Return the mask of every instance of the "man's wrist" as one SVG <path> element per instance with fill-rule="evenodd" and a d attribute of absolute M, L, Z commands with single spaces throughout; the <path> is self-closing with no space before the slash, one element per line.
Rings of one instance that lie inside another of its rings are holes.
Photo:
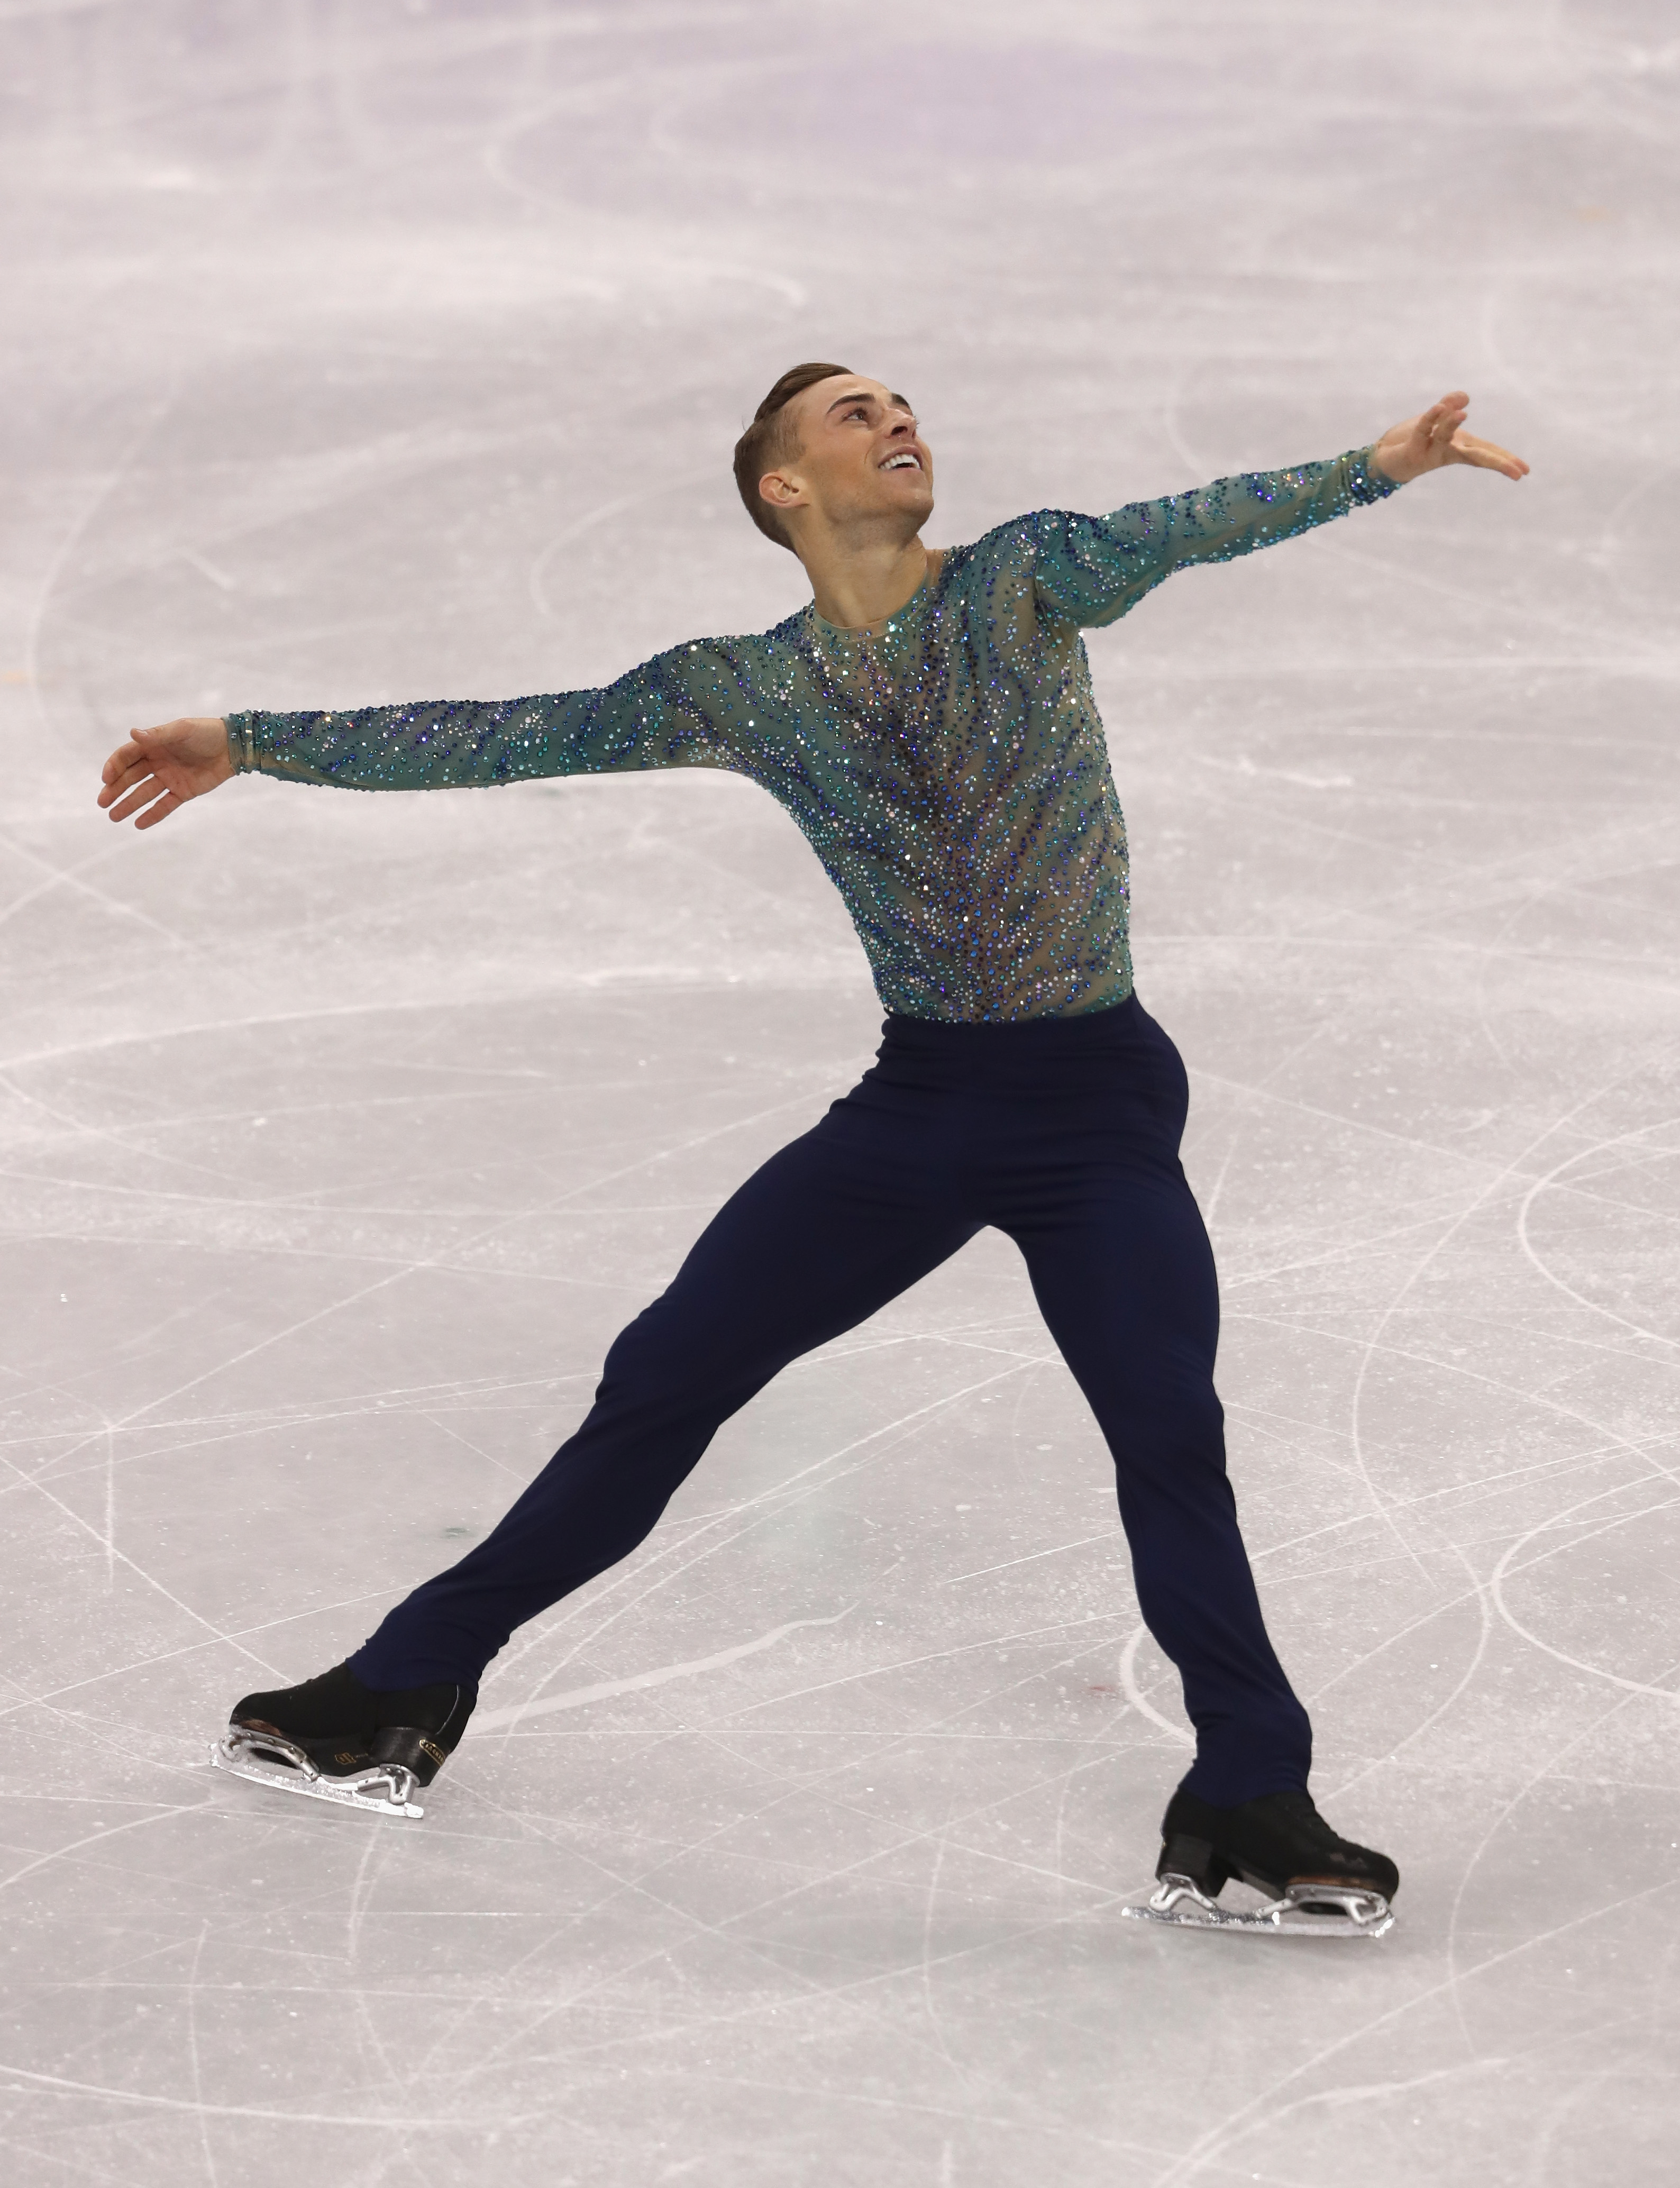
<path fill-rule="evenodd" d="M 1396 491 L 1405 482 L 1390 472 L 1378 460 L 1377 443 L 1352 453 L 1350 487 L 1355 501 L 1369 502 L 1382 499 Z"/>

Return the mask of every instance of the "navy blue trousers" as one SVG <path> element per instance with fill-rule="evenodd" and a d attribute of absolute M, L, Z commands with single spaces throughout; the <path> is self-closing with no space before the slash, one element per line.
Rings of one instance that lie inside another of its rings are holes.
<path fill-rule="evenodd" d="M 1221 1409 L 1213 1383 L 1219 1305 L 1211 1248 L 1178 1159 L 1188 1087 L 1177 1049 L 1135 999 L 1099 1012 L 997 1026 L 889 1018 L 877 1063 L 815 1128 L 776 1153 L 731 1197 L 700 1237 L 669 1288 L 613 1342 L 591 1412 L 488 1538 L 392 1610 L 350 1664 L 364 1683 L 383 1690 L 446 1682 L 474 1683 L 514 1629 L 628 1554 L 644 1539 L 723 1423 L 792 1359 L 859 1324 L 991 1224 L 1020 1246 L 1042 1315 L 1109 1445 L 1142 1617 L 1181 1676 L 1198 1749 L 1186 1785 L 1218 1806 L 1306 1785 L 1311 1728 L 1267 1638 L 1226 1474 Z"/>

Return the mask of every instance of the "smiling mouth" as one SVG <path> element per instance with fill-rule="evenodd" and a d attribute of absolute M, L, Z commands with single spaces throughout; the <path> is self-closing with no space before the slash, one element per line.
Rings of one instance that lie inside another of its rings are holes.
<path fill-rule="evenodd" d="M 878 467 L 884 471 L 905 468 L 915 468 L 919 471 L 922 468 L 919 458 L 910 451 L 899 451 L 890 457 Z"/>

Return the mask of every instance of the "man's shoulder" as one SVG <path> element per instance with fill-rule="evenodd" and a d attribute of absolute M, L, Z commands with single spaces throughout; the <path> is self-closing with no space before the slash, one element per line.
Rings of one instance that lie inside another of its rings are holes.
<path fill-rule="evenodd" d="M 1060 541 L 1070 525 L 1079 521 L 1073 513 L 1051 507 L 1024 512 L 998 524 L 969 544 L 949 550 L 948 566 L 953 575 L 963 569 L 978 572 L 1013 562 L 1031 561 L 1046 548 Z"/>
<path fill-rule="evenodd" d="M 763 665 L 797 646 L 803 633 L 807 617 L 801 609 L 772 626 L 759 631 L 696 637 L 682 640 L 654 656 L 631 674 L 654 673 L 682 677 L 685 672 L 726 670 L 743 671 Z"/>

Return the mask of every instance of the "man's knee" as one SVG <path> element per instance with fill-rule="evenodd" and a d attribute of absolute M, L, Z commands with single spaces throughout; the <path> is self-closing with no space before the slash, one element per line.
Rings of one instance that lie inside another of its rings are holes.
<path fill-rule="evenodd" d="M 1159 1342 L 1118 1345 L 1089 1371 L 1077 1373 L 1082 1390 L 1109 1439 L 1142 1440 L 1223 1452 L 1224 1412 L 1213 1380 L 1211 1359 L 1202 1352 Z"/>
<path fill-rule="evenodd" d="M 678 1318 L 660 1314 L 661 1300 L 627 1326 L 609 1348 L 595 1395 L 595 1407 L 619 1418 L 632 1413 L 645 1417 L 649 1425 L 677 1420 L 708 1419 L 713 1426 L 740 1407 L 768 1376 L 742 1357 L 740 1347 L 727 1343 L 724 1332 L 690 1317 Z"/>

